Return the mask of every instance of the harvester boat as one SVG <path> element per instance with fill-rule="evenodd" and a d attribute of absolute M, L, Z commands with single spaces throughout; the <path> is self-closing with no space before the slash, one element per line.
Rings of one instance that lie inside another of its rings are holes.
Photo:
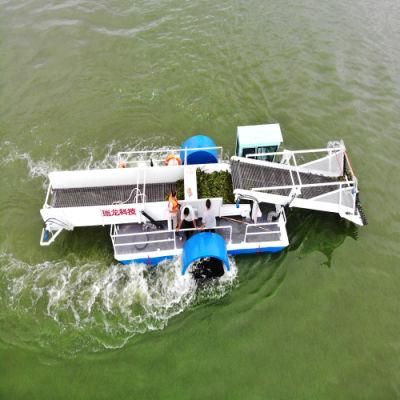
<path fill-rule="evenodd" d="M 283 140 L 279 123 L 237 127 L 235 156 L 225 161 L 222 147 L 217 146 L 211 138 L 201 135 L 191 137 L 179 148 L 124 152 L 119 152 L 116 168 L 69 171 L 57 171 L 49 173 L 49 184 L 45 201 L 40 211 L 44 224 L 40 240 L 41 246 L 50 246 L 64 230 L 72 230 L 76 227 L 109 226 L 115 259 L 124 264 L 145 263 L 155 265 L 163 260 L 181 256 L 183 275 L 197 262 L 204 262 L 208 269 L 217 270 L 219 275 L 230 269 L 228 255 L 234 255 L 281 251 L 289 245 L 286 227 L 286 211 L 292 207 L 335 213 L 357 225 L 366 225 L 366 219 L 359 201 L 358 184 L 343 141 L 330 141 L 325 148 L 309 150 L 279 150 Z M 195 228 L 176 230 L 170 210 L 168 196 L 176 190 L 181 210 L 190 205 L 200 226 L 206 209 L 206 200 L 210 199 L 212 212 L 216 218 L 216 225 L 211 231 Z M 192 234 L 188 240 L 185 236 L 187 232 Z"/>

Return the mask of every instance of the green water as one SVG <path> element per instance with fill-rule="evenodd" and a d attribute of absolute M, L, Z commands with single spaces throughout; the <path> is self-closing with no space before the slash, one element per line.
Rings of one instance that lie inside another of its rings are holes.
<path fill-rule="evenodd" d="M 154 0 L 148 1 L 0 0 L 0 395 L 3 399 L 400 399 L 400 268 L 398 249 L 400 224 L 398 163 L 400 112 L 400 2 L 392 0 L 319 2 L 314 0 L 297 2 L 250 0 L 212 1 Z M 370 225 L 359 229 L 333 216 L 297 210 L 289 215 L 290 248 L 279 255 L 235 258 L 232 276 L 212 286 L 198 289 L 190 279 L 180 277 L 178 262 L 166 264 L 157 270 L 123 268 L 114 262 L 107 230 L 93 229 L 65 233 L 50 249 L 38 246 L 41 221 L 39 210 L 45 198 L 46 176 L 50 170 L 113 166 L 118 151 L 180 144 L 186 137 L 199 132 L 207 133 L 232 154 L 237 125 L 280 122 L 287 148 L 324 147 L 329 139 L 344 139 L 360 184 L 361 197 Z"/>

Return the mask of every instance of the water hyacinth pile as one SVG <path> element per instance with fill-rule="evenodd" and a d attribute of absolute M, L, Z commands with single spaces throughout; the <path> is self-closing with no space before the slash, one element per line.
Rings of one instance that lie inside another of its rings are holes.
<path fill-rule="evenodd" d="M 231 174 L 227 171 L 216 171 L 211 173 L 207 173 L 198 168 L 196 172 L 197 180 L 197 184 L 198 198 L 211 198 L 222 197 L 224 204 L 234 204 L 234 199 Z M 177 199 L 184 199 L 184 180 L 180 180 L 176 182 Z"/>
<path fill-rule="evenodd" d="M 234 198 L 233 191 L 231 174 L 227 171 L 215 171 L 211 173 L 207 173 L 198 168 L 196 172 L 197 182 L 198 198 L 211 198 L 222 197 L 225 204 L 230 204 L 234 203 Z"/>
<path fill-rule="evenodd" d="M 184 180 L 182 179 L 183 180 L 178 180 L 176 183 L 176 191 L 177 199 L 180 200 L 184 199 Z M 170 195 L 166 195 L 166 200 L 168 200 L 168 196 Z"/>

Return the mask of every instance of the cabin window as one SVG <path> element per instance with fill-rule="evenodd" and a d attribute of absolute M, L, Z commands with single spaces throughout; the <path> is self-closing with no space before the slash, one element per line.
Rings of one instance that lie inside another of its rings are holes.
<path fill-rule="evenodd" d="M 253 154 L 257 151 L 256 150 L 253 146 L 253 148 L 244 148 L 242 153 L 242 157 L 246 157 L 247 154 Z M 251 158 L 255 159 L 252 157 L 251 157 Z"/>
<path fill-rule="evenodd" d="M 277 150 L 277 146 L 263 146 L 257 148 L 257 154 L 266 153 L 276 152 Z M 271 156 L 261 156 L 255 157 L 260 160 L 273 161 L 274 157 L 275 156 L 269 155 Z"/>

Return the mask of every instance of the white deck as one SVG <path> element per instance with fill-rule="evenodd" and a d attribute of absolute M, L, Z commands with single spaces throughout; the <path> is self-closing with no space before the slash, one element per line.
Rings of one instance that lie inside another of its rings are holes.
<path fill-rule="evenodd" d="M 114 250 L 114 257 L 120 261 L 128 261 L 138 259 L 150 259 L 160 257 L 180 255 L 186 239 L 185 232 L 189 231 L 195 234 L 202 230 L 184 230 L 177 232 L 173 230 L 168 230 L 167 223 L 164 223 L 164 229 L 156 230 L 143 231 L 143 226 L 139 224 L 133 224 L 113 225 L 111 228 L 111 234 Z M 265 222 L 267 217 L 264 217 L 255 224 L 249 220 L 239 216 L 218 218 L 215 232 L 223 236 L 227 244 L 228 253 L 231 252 L 255 249 L 276 248 L 280 248 L 288 246 L 288 240 L 285 225 L 285 218 L 283 213 L 278 221 L 270 223 Z"/>

